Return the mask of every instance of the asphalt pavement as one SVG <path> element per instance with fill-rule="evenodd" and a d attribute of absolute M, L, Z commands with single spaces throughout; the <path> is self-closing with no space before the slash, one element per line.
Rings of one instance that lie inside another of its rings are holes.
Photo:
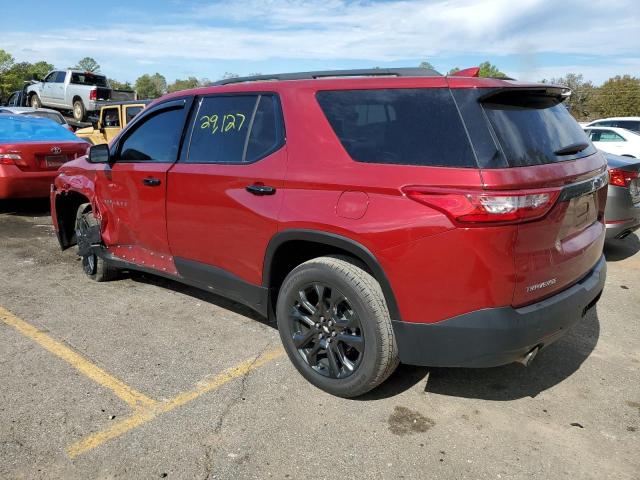
<path fill-rule="evenodd" d="M 0 202 L 0 479 L 174 478 L 181 479 L 349 478 L 428 479 L 640 479 L 640 241 L 635 234 L 606 248 L 608 280 L 598 307 L 560 341 L 541 352 L 529 368 L 516 364 L 490 369 L 450 369 L 401 366 L 385 384 L 361 398 L 349 400 L 333 397 L 305 382 L 284 356 L 276 327 L 232 301 L 151 275 L 132 273 L 117 281 L 99 284 L 86 279 L 74 251 L 59 251 L 52 229 L 46 201 Z"/>

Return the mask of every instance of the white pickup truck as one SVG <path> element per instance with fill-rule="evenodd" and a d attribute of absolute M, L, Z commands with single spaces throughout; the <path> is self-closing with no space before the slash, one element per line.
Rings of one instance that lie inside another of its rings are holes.
<path fill-rule="evenodd" d="M 119 101 L 136 100 L 136 92 L 123 90 L 116 90 L 109 88 L 106 76 L 89 72 L 69 69 L 70 70 L 55 70 L 46 75 L 45 79 L 34 83 L 27 88 L 28 105 L 37 108 L 43 106 L 60 110 L 72 110 L 74 119 L 78 122 L 83 122 L 86 118 L 88 113 L 98 110 L 107 101 Z"/>

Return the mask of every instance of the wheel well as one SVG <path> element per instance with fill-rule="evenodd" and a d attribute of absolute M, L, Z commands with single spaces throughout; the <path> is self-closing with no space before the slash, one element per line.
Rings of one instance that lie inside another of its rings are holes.
<path fill-rule="evenodd" d="M 341 244 L 335 240 L 337 236 L 327 237 L 330 243 L 326 243 L 321 240 L 302 240 L 298 239 L 288 240 L 278 244 L 275 249 L 269 249 L 265 261 L 265 276 L 262 281 L 270 290 L 270 299 L 269 316 L 273 315 L 280 288 L 286 277 L 295 267 L 311 259 L 329 255 L 339 255 L 347 257 L 357 266 L 371 274 L 380 284 L 388 306 L 391 316 L 395 320 L 400 318 L 395 299 L 389 283 L 382 269 L 370 252 L 363 247 L 355 247 L 356 242 L 347 242 Z"/>
<path fill-rule="evenodd" d="M 620 156 L 632 158 L 637 158 L 632 155 L 628 154 L 624 154 Z"/>
<path fill-rule="evenodd" d="M 56 197 L 56 213 L 58 224 L 58 234 L 62 248 L 66 249 L 76 244 L 75 224 L 77 211 L 81 204 L 90 202 L 88 198 L 78 192 L 70 191 L 72 192 L 62 193 Z"/>
<path fill-rule="evenodd" d="M 79 96 L 74 96 L 72 100 L 72 103 L 74 103 L 77 101 L 75 100 L 80 100 L 81 103 L 83 103 L 82 98 Z"/>

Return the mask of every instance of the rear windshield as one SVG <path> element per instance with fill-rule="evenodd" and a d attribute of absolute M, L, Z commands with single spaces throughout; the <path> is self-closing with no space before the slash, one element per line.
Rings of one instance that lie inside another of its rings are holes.
<path fill-rule="evenodd" d="M 71 78 L 71 83 L 74 84 L 93 86 L 103 87 L 107 87 L 106 77 L 101 75 L 97 75 L 90 73 L 87 72 L 83 73 L 72 73 Z"/>
<path fill-rule="evenodd" d="M 6 115 L 0 115 L 0 143 L 15 143 L 41 141 L 79 141 L 80 139 L 64 127 L 57 123 L 49 119 L 32 117 L 23 115 L 18 116 Z"/>
<path fill-rule="evenodd" d="M 54 121 L 59 124 L 65 124 L 64 118 L 60 114 L 52 112 L 45 112 L 39 111 L 37 112 L 33 112 L 26 114 L 27 116 L 43 118 L 47 118 Z"/>
<path fill-rule="evenodd" d="M 551 97 L 524 94 L 519 92 L 509 91 L 492 97 L 482 103 L 485 111 L 509 166 L 516 167 L 546 164 L 579 158 L 596 153 L 595 149 L 580 126 L 570 114 L 566 107 Z"/>
<path fill-rule="evenodd" d="M 431 88 L 427 89 L 394 89 L 321 91 L 317 93 L 317 100 L 340 141 L 352 159 L 362 162 L 430 166 L 461 167 L 477 167 L 475 159 L 460 117 L 449 89 Z"/>
<path fill-rule="evenodd" d="M 624 128 L 635 132 L 640 132 L 640 121 L 616 121 L 616 126 L 620 128 Z"/>

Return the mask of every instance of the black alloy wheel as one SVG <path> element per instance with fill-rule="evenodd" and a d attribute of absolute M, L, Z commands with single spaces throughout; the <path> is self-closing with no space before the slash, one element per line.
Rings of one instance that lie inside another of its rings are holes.
<path fill-rule="evenodd" d="M 303 360 L 314 370 L 323 376 L 335 379 L 344 379 L 353 374 L 361 364 L 364 354 L 365 343 L 359 316 L 346 297 L 336 288 L 320 282 L 314 282 L 301 288 L 291 306 L 289 319 L 291 323 L 292 340 Z"/>

